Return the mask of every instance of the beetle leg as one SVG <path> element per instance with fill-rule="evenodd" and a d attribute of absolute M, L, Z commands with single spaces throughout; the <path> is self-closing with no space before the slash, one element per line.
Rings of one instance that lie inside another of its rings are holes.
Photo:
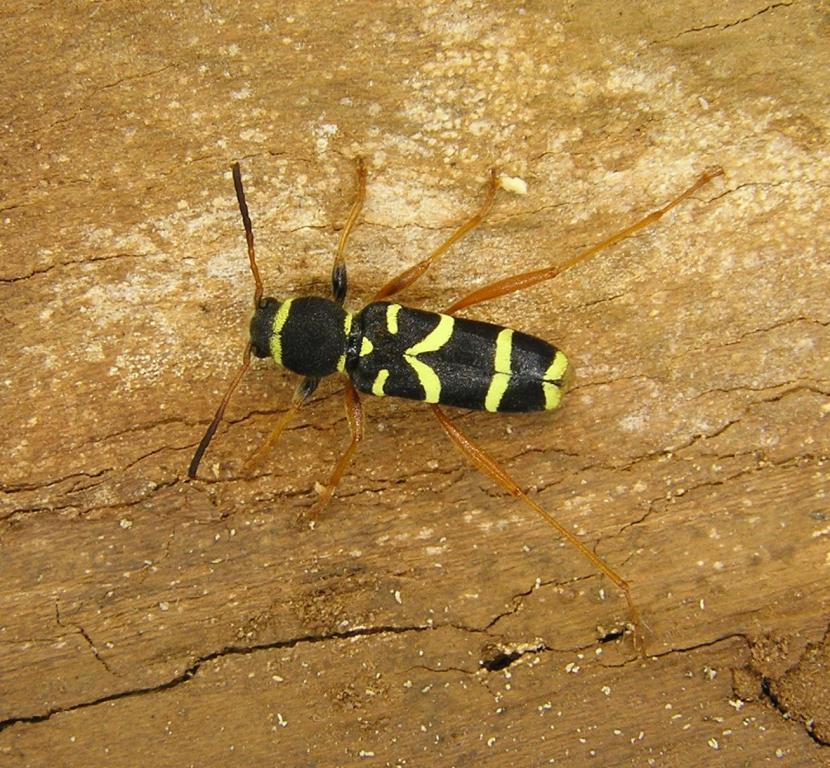
<path fill-rule="evenodd" d="M 605 575 L 623 592 L 628 606 L 629 616 L 634 629 L 634 644 L 639 653 L 643 651 L 642 625 L 639 611 L 632 597 L 630 585 L 608 564 L 553 516 L 545 510 L 524 492 L 502 466 L 477 445 L 436 405 L 431 405 L 434 414 L 452 442 L 479 471 L 488 476 L 504 489 L 539 515 L 543 520 L 572 545 L 600 572 Z"/>
<path fill-rule="evenodd" d="M 366 190 L 366 178 L 367 174 L 365 163 L 362 157 L 357 157 L 357 190 L 356 197 L 345 225 L 342 231 L 336 252 L 331 277 L 333 298 L 339 304 L 343 305 L 347 292 L 348 283 L 345 259 L 345 249 L 350 235 L 353 230 L 364 203 Z"/>
<path fill-rule="evenodd" d="M 351 435 L 351 442 L 338 461 L 332 474 L 327 484 L 310 511 L 312 517 L 321 512 L 330 500 L 344 473 L 351 461 L 364 434 L 364 424 L 362 406 L 357 392 L 350 379 L 345 378 L 345 395 L 346 413 Z"/>
<path fill-rule="evenodd" d="M 373 298 L 373 301 L 383 300 L 405 289 L 422 276 L 430 267 L 436 261 L 448 251 L 450 247 L 476 227 L 482 222 L 490 210 L 492 206 L 497 186 L 497 175 L 495 169 L 491 169 L 489 181 L 486 190 L 484 201 L 478 212 L 456 229 L 450 237 L 445 241 L 429 256 L 388 281 L 377 293 Z"/>
<path fill-rule="evenodd" d="M 642 219 L 559 265 L 510 276 L 491 283 L 464 296 L 443 311 L 447 314 L 453 314 L 464 308 L 500 297 L 532 286 L 538 283 L 551 279 L 613 245 L 656 222 L 672 209 L 714 178 L 723 174 L 722 168 L 714 168 L 702 174 L 694 184 L 661 208 L 649 214 Z"/>
<path fill-rule="evenodd" d="M 259 447 L 245 462 L 242 469 L 242 475 L 249 474 L 265 457 L 275 446 L 285 429 L 293 418 L 306 403 L 318 386 L 320 379 L 306 376 L 298 385 L 293 396 L 291 405 L 282 415 L 279 420 L 266 439 Z"/>

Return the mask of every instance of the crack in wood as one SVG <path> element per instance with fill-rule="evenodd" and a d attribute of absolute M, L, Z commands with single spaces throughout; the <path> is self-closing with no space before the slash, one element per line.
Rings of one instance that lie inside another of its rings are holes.
<path fill-rule="evenodd" d="M 249 646 L 229 646 L 199 657 L 180 674 L 160 684 L 121 691 L 64 707 L 57 707 L 40 714 L 21 716 L 14 716 L 0 722 L 0 732 L 15 725 L 40 723 L 48 720 L 55 715 L 70 712 L 136 696 L 149 695 L 172 689 L 193 679 L 204 664 L 226 656 L 252 654 L 256 652 L 297 647 L 306 644 L 313 644 L 386 634 L 400 634 L 430 631 L 437 628 L 429 625 L 416 625 L 408 627 L 385 626 L 357 628 L 352 630 L 318 635 L 307 635 L 295 638 Z"/>

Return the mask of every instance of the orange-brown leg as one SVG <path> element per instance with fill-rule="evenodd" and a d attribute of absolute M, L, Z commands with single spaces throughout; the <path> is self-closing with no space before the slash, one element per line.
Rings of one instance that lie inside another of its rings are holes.
<path fill-rule="evenodd" d="M 343 304 L 347 291 L 347 273 L 345 263 L 345 250 L 348 240 L 363 207 L 366 191 L 366 167 L 363 158 L 358 157 L 356 162 L 357 184 L 356 197 L 345 225 L 341 234 L 336 252 L 331 276 L 333 297 L 339 304 Z"/>
<path fill-rule="evenodd" d="M 634 628 L 634 642 L 639 653 L 643 650 L 642 633 L 642 624 L 639 611 L 632 597 L 629 584 L 617 572 L 555 518 L 528 496 L 499 464 L 466 436 L 446 415 L 438 406 L 432 405 L 433 412 L 452 442 L 479 471 L 488 476 L 513 496 L 519 499 L 571 544 L 600 572 L 607 576 L 624 594 L 628 607 L 630 620 Z"/>
<path fill-rule="evenodd" d="M 444 311 L 448 314 L 452 314 L 464 308 L 487 301 L 521 290 L 550 279 L 582 262 L 642 229 L 656 222 L 672 209 L 713 179 L 723 174 L 722 168 L 715 168 L 702 174 L 693 185 L 660 209 L 651 213 L 637 222 L 559 265 L 511 276 L 494 282 L 470 293 L 455 302 Z"/>
<path fill-rule="evenodd" d="M 345 387 L 344 391 L 347 417 L 351 435 L 350 444 L 340 458 L 326 486 L 311 509 L 311 514 L 315 515 L 323 510 L 330 500 L 336 488 L 339 484 L 359 445 L 363 438 L 364 432 L 364 425 L 362 408 L 358 394 L 349 378 L 344 377 Z"/>
<path fill-rule="evenodd" d="M 497 175 L 495 169 L 492 169 L 485 195 L 484 201 L 478 212 L 463 224 L 429 256 L 393 278 L 382 287 L 373 298 L 373 301 L 379 301 L 387 298 L 405 289 L 418 279 L 442 256 L 448 251 L 450 247 L 471 231 L 482 222 L 490 210 L 492 206 L 497 186 Z"/>
<path fill-rule="evenodd" d="M 268 436 L 259 447 L 245 462 L 242 469 L 243 476 L 249 474 L 273 449 L 287 426 L 305 404 L 310 396 L 316 389 L 319 382 L 318 378 L 307 377 L 302 380 L 295 390 L 290 407 L 282 414 L 279 420 Z"/>

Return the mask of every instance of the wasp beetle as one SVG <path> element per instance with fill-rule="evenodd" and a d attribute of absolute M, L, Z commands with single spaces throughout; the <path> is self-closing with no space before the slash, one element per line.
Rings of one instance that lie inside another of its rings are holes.
<path fill-rule="evenodd" d="M 640 637 L 640 618 L 628 583 L 608 564 L 524 492 L 503 467 L 464 434 L 442 409 L 443 405 L 494 412 L 525 412 L 550 410 L 558 406 L 572 373 L 565 355 L 548 342 L 505 326 L 454 316 L 460 310 L 546 281 L 653 223 L 724 171 L 717 167 L 702 174 L 693 185 L 663 207 L 560 265 L 506 277 L 467 294 L 440 313 L 405 306 L 386 300 L 418 280 L 451 246 L 483 221 L 493 203 L 500 178 L 491 170 L 484 202 L 478 212 L 459 227 L 431 255 L 390 280 L 359 313 L 352 313 L 343 307 L 347 293 L 346 244 L 363 207 L 366 189 L 366 168 L 362 159 L 357 160 L 357 195 L 340 238 L 331 275 L 331 298 L 308 296 L 280 300 L 265 296 L 255 256 L 253 232 L 243 189 L 239 164 L 231 166 L 234 184 L 245 233 L 250 266 L 255 284 L 253 317 L 242 363 L 193 457 L 187 475 L 195 479 L 201 459 L 221 421 L 229 399 L 250 364 L 251 355 L 261 358 L 271 357 L 279 365 L 303 377 L 289 406 L 261 448 L 248 460 L 248 466 L 262 458 L 272 448 L 291 419 L 308 400 L 323 377 L 339 374 L 343 380 L 351 441 L 336 466 L 317 503 L 318 508 L 328 502 L 363 436 L 363 416 L 358 393 L 414 399 L 426 402 L 453 443 L 473 465 L 538 514 L 625 594 L 637 644 Z"/>

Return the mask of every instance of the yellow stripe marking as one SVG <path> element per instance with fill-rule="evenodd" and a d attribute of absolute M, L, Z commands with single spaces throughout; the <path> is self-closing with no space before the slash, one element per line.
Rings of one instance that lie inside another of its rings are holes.
<path fill-rule="evenodd" d="M 380 397 L 385 395 L 383 388 L 389 375 L 389 371 L 386 369 L 381 369 L 378 373 L 376 378 L 372 386 L 372 394 Z"/>
<path fill-rule="evenodd" d="M 512 338 L 513 334 L 513 330 L 505 327 L 498 335 L 496 340 L 495 361 L 494 368 L 496 372 L 505 373 L 511 373 Z"/>
<path fill-rule="evenodd" d="M 398 324 L 397 317 L 400 310 L 401 306 L 397 304 L 391 304 L 387 306 L 386 322 L 387 320 L 387 328 L 390 334 L 398 334 Z"/>
<path fill-rule="evenodd" d="M 425 363 L 416 358 L 421 354 L 437 351 L 449 341 L 453 332 L 454 318 L 448 315 L 440 315 L 439 324 L 424 338 L 404 351 L 405 358 L 414 370 L 424 390 L 425 396 L 424 401 L 430 403 L 436 403 L 440 402 L 441 386 L 439 378 L 433 369 Z"/>
<path fill-rule="evenodd" d="M 557 408 L 560 402 L 562 395 L 562 391 L 556 386 L 548 382 L 543 382 L 542 387 L 545 399 L 545 410 L 551 410 Z"/>
<path fill-rule="evenodd" d="M 361 348 L 359 354 L 362 357 L 370 354 L 373 350 L 373 345 L 370 339 L 364 336 L 361 341 Z"/>
<path fill-rule="evenodd" d="M 289 315 L 293 299 L 288 299 L 281 303 L 275 315 L 272 328 L 272 336 L 270 342 L 270 351 L 272 357 L 278 365 L 282 365 L 282 356 L 281 333 Z"/>
<path fill-rule="evenodd" d="M 496 412 L 508 387 L 511 375 L 512 329 L 504 329 L 497 335 L 494 360 L 494 371 L 485 399 L 485 410 L 492 412 Z"/>
<path fill-rule="evenodd" d="M 344 340 L 347 341 L 350 333 L 352 322 L 352 313 L 346 312 L 344 324 Z M 340 355 L 337 364 L 337 370 L 342 373 L 345 369 L 346 353 Z"/>
<path fill-rule="evenodd" d="M 543 378 L 542 387 L 545 399 L 545 409 L 550 410 L 555 408 L 559 405 L 567 382 L 569 372 L 569 365 L 566 357 L 561 351 L 557 351 L 552 362 L 546 371 Z M 562 382 L 561 386 L 552 382 Z"/>
<path fill-rule="evenodd" d="M 490 412 L 497 412 L 504 394 L 508 387 L 512 375 L 498 372 L 493 374 L 485 399 L 485 409 Z"/>
<path fill-rule="evenodd" d="M 564 353 L 558 350 L 556 353 L 552 362 L 546 371 L 543 377 L 546 381 L 558 381 L 563 379 L 568 366 L 568 361 Z"/>

